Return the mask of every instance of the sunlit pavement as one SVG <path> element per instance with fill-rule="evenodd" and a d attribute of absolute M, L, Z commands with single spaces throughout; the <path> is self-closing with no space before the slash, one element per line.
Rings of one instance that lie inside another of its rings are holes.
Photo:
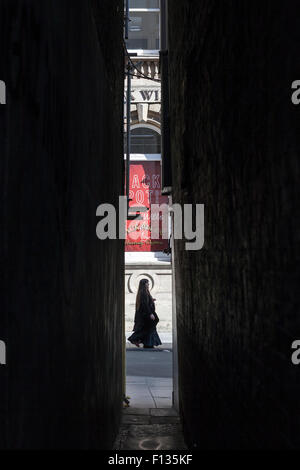
<path fill-rule="evenodd" d="M 172 407 L 172 392 L 173 388 L 172 375 L 172 353 L 171 349 L 147 350 L 142 349 L 127 350 L 126 357 L 126 367 L 127 371 L 126 388 L 126 393 L 130 400 L 130 406 L 134 408 L 168 408 Z"/>
<path fill-rule="evenodd" d="M 172 405 L 172 379 L 159 379 L 151 377 L 143 378 L 131 376 L 127 378 L 127 394 L 130 398 L 130 406 L 136 408 L 170 408 Z"/>

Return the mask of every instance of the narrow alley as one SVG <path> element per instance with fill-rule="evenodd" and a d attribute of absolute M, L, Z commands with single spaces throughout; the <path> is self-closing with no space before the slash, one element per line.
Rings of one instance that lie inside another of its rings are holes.
<path fill-rule="evenodd" d="M 300 450 L 300 391 L 299 204 L 300 105 L 300 13 L 298 0 L 71 0 L 0 0 L 0 218 L 1 274 L 0 325 L 0 450 L 98 450 L 105 456 L 142 451 L 193 453 L 210 450 Z"/>

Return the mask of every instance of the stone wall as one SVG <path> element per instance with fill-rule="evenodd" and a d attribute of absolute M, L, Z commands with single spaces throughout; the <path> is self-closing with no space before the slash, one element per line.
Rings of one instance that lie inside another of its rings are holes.
<path fill-rule="evenodd" d="M 99 241 L 96 237 L 96 207 L 103 202 L 118 204 L 124 180 L 122 138 L 123 58 L 122 45 L 123 1 L 69 0 L 1 0 L 0 5 L 0 78 L 7 83 L 7 106 L 0 106 L 1 202 L 1 279 L 0 338 L 7 343 L 7 367 L 1 366 L 0 433 L 0 448 L 107 448 L 111 446 L 119 424 L 122 401 L 122 324 L 124 289 L 124 246 L 120 241 Z"/>
<path fill-rule="evenodd" d="M 168 333 L 171 339 L 172 327 L 172 270 L 170 262 L 166 262 L 140 263 L 133 264 L 126 263 L 125 268 L 125 330 L 127 334 L 132 331 L 134 324 L 135 308 L 136 296 L 140 280 L 145 278 L 149 280 L 150 290 L 151 294 L 156 300 L 156 312 L 160 320 L 157 327 L 158 333 Z"/>
<path fill-rule="evenodd" d="M 300 78 L 299 40 L 299 3 L 295 1 L 202 0 L 198 2 L 180 0 L 169 3 L 170 102 L 174 203 L 205 203 L 205 246 L 200 252 L 186 252 L 182 241 L 175 241 L 175 256 L 180 405 L 186 437 L 190 445 L 199 448 L 291 448 L 300 446 L 299 430 L 300 369 L 291 364 L 291 344 L 300 334 L 298 267 L 300 254 L 296 250 L 299 169 L 300 109 L 291 104 L 291 82 Z"/>

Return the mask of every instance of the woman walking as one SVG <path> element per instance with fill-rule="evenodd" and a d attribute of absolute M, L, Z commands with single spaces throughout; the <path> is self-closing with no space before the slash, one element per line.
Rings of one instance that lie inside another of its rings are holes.
<path fill-rule="evenodd" d="M 136 299 L 136 309 L 133 333 L 127 340 L 139 347 L 142 342 L 144 348 L 151 348 L 162 344 L 160 339 L 156 330 L 156 326 L 159 321 L 159 319 L 155 311 L 154 299 L 152 297 L 149 290 L 149 281 L 146 279 L 142 279 L 139 284 L 139 287 Z"/>

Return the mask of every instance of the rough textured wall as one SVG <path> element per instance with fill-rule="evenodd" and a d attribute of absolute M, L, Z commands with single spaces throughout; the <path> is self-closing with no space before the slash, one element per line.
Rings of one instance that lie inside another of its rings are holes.
<path fill-rule="evenodd" d="M 199 252 L 186 252 L 182 241 L 176 241 L 176 286 L 179 356 L 180 402 L 186 435 L 190 444 L 200 448 L 277 447 L 299 447 L 299 421 L 300 369 L 291 364 L 291 343 L 300 336 L 298 267 L 300 258 L 296 252 L 297 222 L 297 199 L 299 172 L 300 109 L 291 104 L 291 82 L 300 78 L 299 47 L 299 1 L 202 0 L 198 2 L 180 0 L 169 3 L 170 59 L 170 105 L 174 192 L 174 202 L 205 203 L 205 247 Z"/>
<path fill-rule="evenodd" d="M 122 403 L 122 388 L 121 329 L 123 310 L 123 244 L 118 241 L 99 241 L 96 237 L 96 208 L 102 202 L 117 203 L 122 190 L 122 120 L 123 80 L 122 33 L 123 10 L 121 1 L 69 0 L 0 0 L 0 41 L 1 55 L 0 78 L 6 81 L 8 93 L 7 106 L 0 108 L 1 198 L 1 235 L 2 261 L 0 338 L 7 342 L 7 367 L 0 367 L 1 383 L 1 412 L 0 445 L 7 448 L 106 448 L 111 445 L 118 427 Z"/>

